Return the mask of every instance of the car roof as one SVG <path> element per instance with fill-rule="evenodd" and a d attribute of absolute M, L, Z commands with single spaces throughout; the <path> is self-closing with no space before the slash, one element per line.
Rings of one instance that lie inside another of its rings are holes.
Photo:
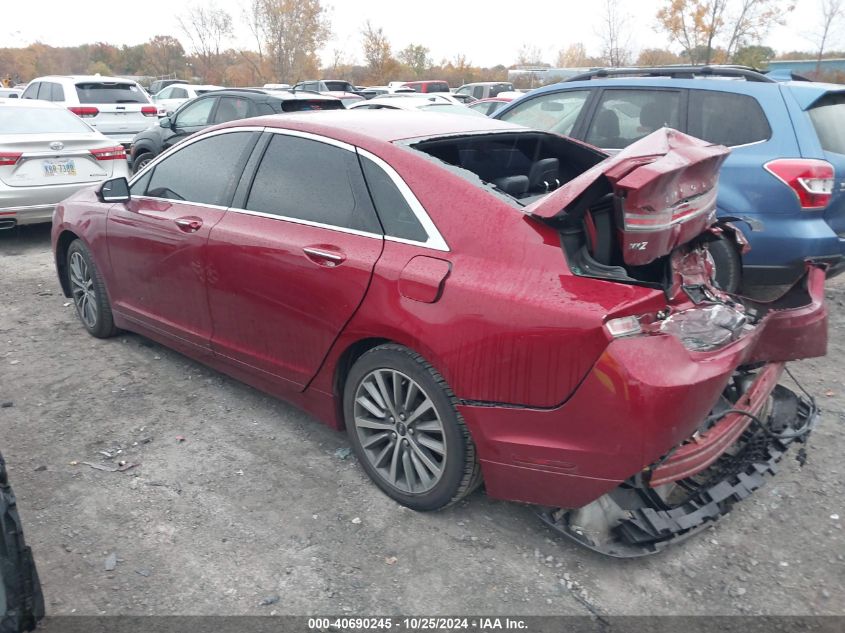
<path fill-rule="evenodd" d="M 0 100 L 0 105 L 21 106 L 26 107 L 50 109 L 60 109 L 65 110 L 65 108 L 52 102 L 36 100 L 34 99 L 23 99 L 17 98 L 13 99 L 1 97 Z"/>
<path fill-rule="evenodd" d="M 294 91 L 287 89 L 280 89 L 276 90 L 272 89 L 254 88 L 226 88 L 213 91 L 214 96 L 247 96 L 262 100 L 274 99 L 279 100 L 328 100 L 326 101 L 336 100 L 336 98 L 331 96 L 309 91 Z"/>
<path fill-rule="evenodd" d="M 74 82 L 95 82 L 118 83 L 129 83 L 138 84 L 134 79 L 132 79 L 121 77 L 94 75 L 47 75 L 34 78 L 30 83 L 37 81 L 64 79 L 68 79 Z"/>
<path fill-rule="evenodd" d="M 305 115 L 272 115 L 226 123 L 219 128 L 258 125 L 269 127 L 296 130 L 325 136 L 354 145 L 376 145 L 380 142 L 393 142 L 407 139 L 493 132 L 526 131 L 525 127 L 483 117 L 472 117 L 443 113 L 434 115 L 424 112 L 393 110 L 364 110 L 355 112 L 348 110 L 310 112 Z"/>

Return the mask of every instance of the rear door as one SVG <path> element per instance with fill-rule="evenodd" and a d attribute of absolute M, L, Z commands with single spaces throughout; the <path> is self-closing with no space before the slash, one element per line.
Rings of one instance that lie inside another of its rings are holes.
<path fill-rule="evenodd" d="M 213 322 L 212 348 L 216 353 L 258 375 L 285 380 L 291 386 L 301 390 L 316 373 L 333 342 L 362 301 L 383 246 L 383 236 L 365 184 L 354 147 L 325 138 L 280 131 L 268 134 L 251 184 L 249 167 L 231 209 L 211 232 L 208 253 L 208 302 Z"/>
<path fill-rule="evenodd" d="M 224 216 L 246 161 L 260 133 L 256 131 L 223 131 L 189 143 L 165 158 L 131 184 L 131 201 L 125 204 L 114 204 L 108 212 L 107 236 L 111 268 L 110 294 L 114 309 L 130 319 L 169 336 L 176 342 L 207 350 L 211 334 L 211 321 L 206 297 L 207 261 L 206 245 L 211 230 Z"/>

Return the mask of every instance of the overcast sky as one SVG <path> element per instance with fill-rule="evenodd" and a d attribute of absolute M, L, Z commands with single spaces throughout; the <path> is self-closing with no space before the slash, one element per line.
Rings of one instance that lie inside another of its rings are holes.
<path fill-rule="evenodd" d="M 421 43 L 430 49 L 435 62 L 463 53 L 473 65 L 513 64 L 522 45 L 538 46 L 543 52 L 545 62 L 554 63 L 557 51 L 579 41 L 585 44 L 590 55 L 601 53 L 599 0 L 524 0 L 504 2 L 492 0 L 334 0 L 323 4 L 329 6 L 333 36 L 321 52 L 323 62 L 329 62 L 333 48 L 344 50 L 348 61 L 361 61 L 360 31 L 365 19 L 384 28 L 396 52 L 410 43 Z M 192 2 L 181 0 L 153 0 L 82 3 L 69 0 L 2 0 L 2 22 L 0 26 L 0 46 L 22 46 L 37 40 L 56 47 L 103 40 L 118 45 L 143 43 L 158 33 L 178 36 L 187 49 L 188 42 L 179 29 L 175 18 Z M 785 26 L 774 26 L 765 43 L 777 51 L 808 50 L 814 48 L 812 35 L 817 29 L 818 0 L 801 0 Z M 660 0 L 621 0 L 630 17 L 630 47 L 636 51 L 642 48 L 667 46 L 670 42 L 654 29 L 656 11 L 664 2 Z M 232 45 L 250 46 L 248 33 L 242 23 L 241 12 L 248 0 L 215 0 L 217 6 L 231 12 L 236 24 L 236 38 Z M 834 37 L 829 48 L 842 48 L 845 43 L 845 32 Z"/>

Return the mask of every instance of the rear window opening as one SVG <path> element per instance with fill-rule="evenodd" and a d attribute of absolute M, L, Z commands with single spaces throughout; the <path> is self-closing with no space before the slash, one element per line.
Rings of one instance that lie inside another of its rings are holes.
<path fill-rule="evenodd" d="M 104 82 L 83 82 L 75 85 L 80 104 L 110 104 L 133 103 L 150 103 L 143 92 L 136 84 Z"/>
<path fill-rule="evenodd" d="M 427 140 L 412 144 L 411 148 L 425 153 L 447 164 L 461 169 L 467 178 L 483 187 L 492 189 L 504 194 L 517 205 L 525 206 L 555 190 L 605 158 L 605 153 L 565 138 L 542 132 L 528 131 L 524 132 L 483 134 Z"/>

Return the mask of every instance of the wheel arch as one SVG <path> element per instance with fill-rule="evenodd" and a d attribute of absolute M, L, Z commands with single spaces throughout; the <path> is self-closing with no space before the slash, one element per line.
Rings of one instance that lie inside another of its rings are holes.
<path fill-rule="evenodd" d="M 352 342 L 341 352 L 335 365 L 332 388 L 335 404 L 337 424 L 339 429 L 345 428 L 346 424 L 343 413 L 343 393 L 347 377 L 352 367 L 359 358 L 367 352 L 381 345 L 393 343 L 394 344 L 403 345 L 403 343 L 382 337 L 367 337 Z"/>
<path fill-rule="evenodd" d="M 55 260 L 56 268 L 63 293 L 65 297 L 71 297 L 71 293 L 67 267 L 67 255 L 70 244 L 77 239 L 82 239 L 79 235 L 68 229 L 64 229 L 57 239 L 55 250 Z"/>

